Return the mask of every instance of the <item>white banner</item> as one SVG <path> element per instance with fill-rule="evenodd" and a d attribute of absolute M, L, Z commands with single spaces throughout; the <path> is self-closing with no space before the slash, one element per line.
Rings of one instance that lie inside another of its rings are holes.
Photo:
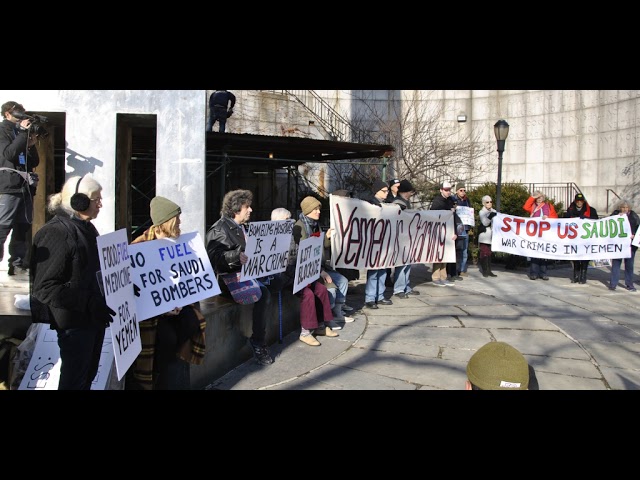
<path fill-rule="evenodd" d="M 97 243 L 101 267 L 101 284 L 107 305 L 117 314 L 110 328 L 113 343 L 116 368 L 118 379 L 120 381 L 141 351 L 141 343 L 137 315 L 136 302 L 131 275 L 131 264 L 128 251 L 128 242 L 126 229 L 123 228 L 115 232 L 98 236 Z"/>
<path fill-rule="evenodd" d="M 36 341 L 31 359 L 18 390 L 58 390 L 61 363 L 56 331 L 51 329 L 45 324 L 39 324 Z M 114 349 L 112 345 L 112 337 L 110 329 L 106 329 L 101 352 L 98 371 L 92 382 L 91 390 L 105 390 L 113 362 L 114 356 Z"/>
<path fill-rule="evenodd" d="M 320 277 L 323 250 L 324 232 L 319 236 L 311 236 L 306 239 L 300 241 L 297 258 L 293 290 L 293 294 Z"/>
<path fill-rule="evenodd" d="M 631 253 L 630 225 L 626 215 L 594 219 L 564 218 L 540 220 L 539 218 L 525 218 L 498 213 L 492 220 L 492 250 L 528 257 L 562 260 L 589 260 L 623 258 L 628 258 Z"/>
<path fill-rule="evenodd" d="M 249 258 L 248 262 L 242 265 L 240 280 L 243 281 L 275 274 L 286 270 L 291 239 L 294 224 L 293 220 L 281 220 L 278 221 L 250 222 L 246 236 L 246 244 L 245 253 Z"/>
<path fill-rule="evenodd" d="M 474 210 L 472 207 L 462 206 L 456 206 L 456 212 L 459 217 L 464 225 L 467 225 L 472 227 L 475 226 Z"/>
<path fill-rule="evenodd" d="M 453 211 L 449 210 L 401 210 L 397 204 L 383 204 L 382 208 L 361 200 L 338 196 L 330 195 L 330 223 L 335 232 L 331 238 L 332 266 L 341 268 L 360 269 L 378 269 L 400 265 L 420 263 L 452 263 L 456 261 L 455 251 Z"/>
<path fill-rule="evenodd" d="M 637 247 L 640 247 L 640 236 L 638 235 L 640 231 L 640 225 L 634 235 L 634 237 L 631 244 Z"/>
<path fill-rule="evenodd" d="M 182 235 L 176 239 L 160 239 L 128 245 L 132 268 L 132 277 L 137 293 L 136 304 L 139 322 L 167 312 L 176 307 L 181 307 L 220 294 L 220 289 L 204 245 L 198 232 L 190 232 Z"/>

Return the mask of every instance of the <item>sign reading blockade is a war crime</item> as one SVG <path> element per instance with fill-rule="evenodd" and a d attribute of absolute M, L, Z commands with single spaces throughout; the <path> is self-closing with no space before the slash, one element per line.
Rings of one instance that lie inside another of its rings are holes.
<path fill-rule="evenodd" d="M 276 221 L 250 222 L 246 234 L 246 241 L 245 254 L 250 258 L 242 267 L 240 279 L 242 281 L 272 275 L 286 270 L 294 223 L 292 219 Z"/>
<path fill-rule="evenodd" d="M 177 307 L 182 307 L 220 294 L 220 288 L 199 232 L 191 232 L 174 239 L 165 238 L 128 245 L 131 259 L 132 274 L 139 322 L 165 313 Z"/>
<path fill-rule="evenodd" d="M 294 294 L 312 282 L 320 277 L 323 249 L 323 243 L 324 233 L 319 236 L 311 236 L 306 239 L 300 241 L 299 246 L 295 274 L 293 289 Z"/>
<path fill-rule="evenodd" d="M 110 329 L 118 380 L 121 380 L 141 351 L 141 343 L 137 315 L 137 310 L 132 279 L 132 273 L 126 229 L 124 228 L 112 233 L 98 236 L 97 241 L 101 269 L 100 274 L 100 280 L 107 305 L 116 313 Z"/>

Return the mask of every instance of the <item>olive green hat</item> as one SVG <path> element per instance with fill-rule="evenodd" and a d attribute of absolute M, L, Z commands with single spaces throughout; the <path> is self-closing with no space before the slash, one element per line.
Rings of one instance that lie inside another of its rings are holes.
<path fill-rule="evenodd" d="M 480 348 L 469 360 L 466 371 L 469 381 L 477 387 L 483 390 L 527 390 L 529 385 L 529 366 L 524 356 L 515 348 L 504 342 L 489 342 Z"/>
<path fill-rule="evenodd" d="M 164 223 L 180 214 L 181 214 L 181 208 L 174 202 L 162 196 L 155 196 L 150 203 L 150 215 L 154 226 L 158 226 Z"/>

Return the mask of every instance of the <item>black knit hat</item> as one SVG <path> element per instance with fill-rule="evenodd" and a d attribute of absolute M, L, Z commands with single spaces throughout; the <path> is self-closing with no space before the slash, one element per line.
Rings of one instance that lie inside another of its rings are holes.
<path fill-rule="evenodd" d="M 377 180 L 373 183 L 372 187 L 372 191 L 374 194 L 383 189 L 389 188 L 388 187 L 387 183 L 381 180 Z"/>
<path fill-rule="evenodd" d="M 411 182 L 405 179 L 401 181 L 398 190 L 399 193 L 416 191 L 411 183 Z"/>

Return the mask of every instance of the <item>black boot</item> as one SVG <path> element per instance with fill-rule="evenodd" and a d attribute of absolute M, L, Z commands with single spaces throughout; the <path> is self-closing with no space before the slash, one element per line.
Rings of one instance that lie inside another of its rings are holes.
<path fill-rule="evenodd" d="M 479 259 L 479 263 L 483 277 L 489 277 L 489 275 L 488 270 L 489 272 L 488 262 L 489 258 L 487 257 L 482 257 Z"/>
<path fill-rule="evenodd" d="M 580 280 L 580 265 L 577 261 L 573 261 L 573 276 L 571 279 L 571 283 L 578 283 Z"/>
<path fill-rule="evenodd" d="M 493 277 L 497 277 L 497 275 L 492 272 L 491 265 L 491 257 L 486 257 L 487 262 L 486 264 L 487 266 L 488 276 Z"/>
<path fill-rule="evenodd" d="M 15 267 L 12 263 L 10 264 L 9 265 L 7 274 L 10 276 L 14 276 L 15 274 Z"/>
<path fill-rule="evenodd" d="M 586 284 L 587 274 L 588 262 L 581 262 L 580 266 L 579 277 L 579 283 L 582 284 Z"/>

